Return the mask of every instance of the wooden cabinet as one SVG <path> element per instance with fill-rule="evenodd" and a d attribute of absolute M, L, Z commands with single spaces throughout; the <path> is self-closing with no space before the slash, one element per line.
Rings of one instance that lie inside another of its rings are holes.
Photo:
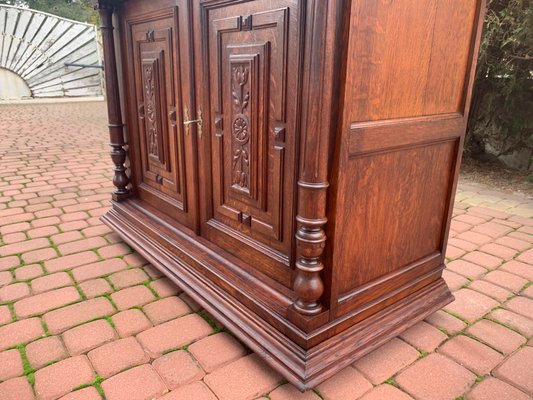
<path fill-rule="evenodd" d="M 315 385 L 453 300 L 441 276 L 478 49 L 484 4 L 483 0 L 124 0 L 95 0 L 102 18 L 112 157 L 115 167 L 113 209 L 102 219 L 144 256 L 302 391 Z"/>

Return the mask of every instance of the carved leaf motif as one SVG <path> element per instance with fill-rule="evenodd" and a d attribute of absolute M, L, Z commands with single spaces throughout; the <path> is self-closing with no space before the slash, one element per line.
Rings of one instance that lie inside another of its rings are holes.
<path fill-rule="evenodd" d="M 232 98 L 236 113 L 233 118 L 232 131 L 232 135 L 234 140 L 233 145 L 234 150 L 233 155 L 233 173 L 232 184 L 247 190 L 249 183 L 249 166 L 250 162 L 249 153 L 249 143 L 250 135 L 248 117 L 244 114 L 250 100 L 250 93 L 247 87 L 249 76 L 249 68 L 243 65 L 239 65 L 232 68 Z"/>
<path fill-rule="evenodd" d="M 233 102 L 237 109 L 241 108 L 240 107 L 240 99 L 236 91 L 234 90 L 232 90 Z"/>
<path fill-rule="evenodd" d="M 155 90 L 155 84 L 153 78 L 153 68 L 151 65 L 147 65 L 144 70 L 145 80 L 145 96 L 147 123 L 148 145 L 148 152 L 154 156 L 159 158 L 159 150 L 158 137 L 159 133 L 157 127 L 155 104 L 155 98 L 154 94 Z"/>
<path fill-rule="evenodd" d="M 242 65 L 239 66 L 234 68 L 234 81 L 241 86 L 243 86 L 247 83 L 249 72 L 248 68 Z"/>
<path fill-rule="evenodd" d="M 238 112 L 243 113 L 248 104 L 250 96 L 248 90 L 244 95 L 244 86 L 247 84 L 249 75 L 249 69 L 242 65 L 233 68 L 233 79 L 232 92 L 233 102 Z"/>
<path fill-rule="evenodd" d="M 247 107 L 249 100 L 250 97 L 249 92 L 247 92 L 244 98 L 241 108 L 244 109 Z"/>

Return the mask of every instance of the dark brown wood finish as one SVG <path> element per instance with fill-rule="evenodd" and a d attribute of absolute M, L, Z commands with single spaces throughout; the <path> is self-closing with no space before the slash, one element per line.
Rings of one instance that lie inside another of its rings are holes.
<path fill-rule="evenodd" d="M 195 11 L 201 24 L 197 24 L 196 37 L 200 38 L 197 47 L 203 56 L 198 61 L 201 86 L 197 90 L 203 101 L 202 105 L 206 133 L 199 139 L 201 151 L 200 162 L 201 215 L 202 235 L 286 286 L 290 288 L 294 213 L 294 187 L 296 167 L 297 129 L 297 96 L 290 95 L 298 91 L 300 44 L 301 6 L 297 0 L 257 0 L 249 2 L 208 1 L 196 3 Z"/>
<path fill-rule="evenodd" d="M 102 218 L 145 257 L 302 390 L 312 387 L 452 300 L 441 275 L 482 23 L 484 0 L 422 0 L 387 2 L 364 0 L 95 0 L 102 12 L 113 150 L 124 149 L 120 103 L 124 102 L 133 195 L 126 197 L 125 153 L 114 157 L 117 189 L 112 210 Z M 116 38 L 122 77 L 113 76 L 115 54 L 110 31 L 113 8 L 121 31 Z"/>
<path fill-rule="evenodd" d="M 114 8 L 113 4 L 107 3 L 97 3 L 96 7 L 99 11 L 101 24 L 100 28 L 102 33 L 103 50 L 106 55 L 104 68 L 106 72 L 105 78 L 107 97 L 108 114 L 111 152 L 111 156 L 114 166 L 114 172 L 113 183 L 115 187 L 112 196 L 113 200 L 117 201 L 121 201 L 127 198 L 130 194 L 129 179 L 126 173 L 126 169 L 125 164 L 127 155 L 125 150 L 124 127 L 122 116 L 115 49 L 113 21 L 113 12 Z"/>
<path fill-rule="evenodd" d="M 129 93 L 127 97 L 130 142 L 132 156 L 139 163 L 133 163 L 134 189 L 138 198 L 156 207 L 192 230 L 196 228 L 197 197 L 196 186 L 196 145 L 190 126 L 183 124 L 195 111 L 192 92 L 192 65 L 190 56 L 192 49 L 192 34 L 190 30 L 189 6 L 188 1 L 160 1 L 149 4 L 141 0 L 131 0 L 131 8 L 124 9 L 121 16 L 125 38 L 122 48 L 127 61 L 123 65 L 123 75 L 131 77 L 125 84 Z"/>

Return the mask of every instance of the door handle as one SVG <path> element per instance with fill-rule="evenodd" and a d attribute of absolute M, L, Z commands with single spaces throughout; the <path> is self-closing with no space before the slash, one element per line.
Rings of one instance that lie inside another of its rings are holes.
<path fill-rule="evenodd" d="M 202 112 L 200 109 L 197 114 L 197 119 L 191 120 L 190 118 L 189 111 L 187 107 L 184 107 L 184 119 L 183 124 L 185 127 L 185 131 L 187 136 L 189 135 L 190 131 L 190 125 L 197 123 L 197 129 L 199 137 L 202 138 L 203 130 L 203 125 Z"/>

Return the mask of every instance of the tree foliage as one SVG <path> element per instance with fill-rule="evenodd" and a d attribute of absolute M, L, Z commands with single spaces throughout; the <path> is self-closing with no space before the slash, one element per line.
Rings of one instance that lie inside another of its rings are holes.
<path fill-rule="evenodd" d="M 86 22 L 96 24 L 98 20 L 97 15 L 93 8 L 89 0 L 0 0 L 0 4 L 5 4 L 26 7 L 56 15 L 62 17 L 82 22 Z"/>
<path fill-rule="evenodd" d="M 511 150 L 509 146 L 523 145 L 533 147 L 533 0 L 489 0 L 479 58 L 467 139 L 467 146 L 472 153 L 483 151 L 484 141 L 493 140 L 486 136 L 490 134 L 501 136 L 495 139 L 503 145 L 496 151 L 507 152 Z"/>

